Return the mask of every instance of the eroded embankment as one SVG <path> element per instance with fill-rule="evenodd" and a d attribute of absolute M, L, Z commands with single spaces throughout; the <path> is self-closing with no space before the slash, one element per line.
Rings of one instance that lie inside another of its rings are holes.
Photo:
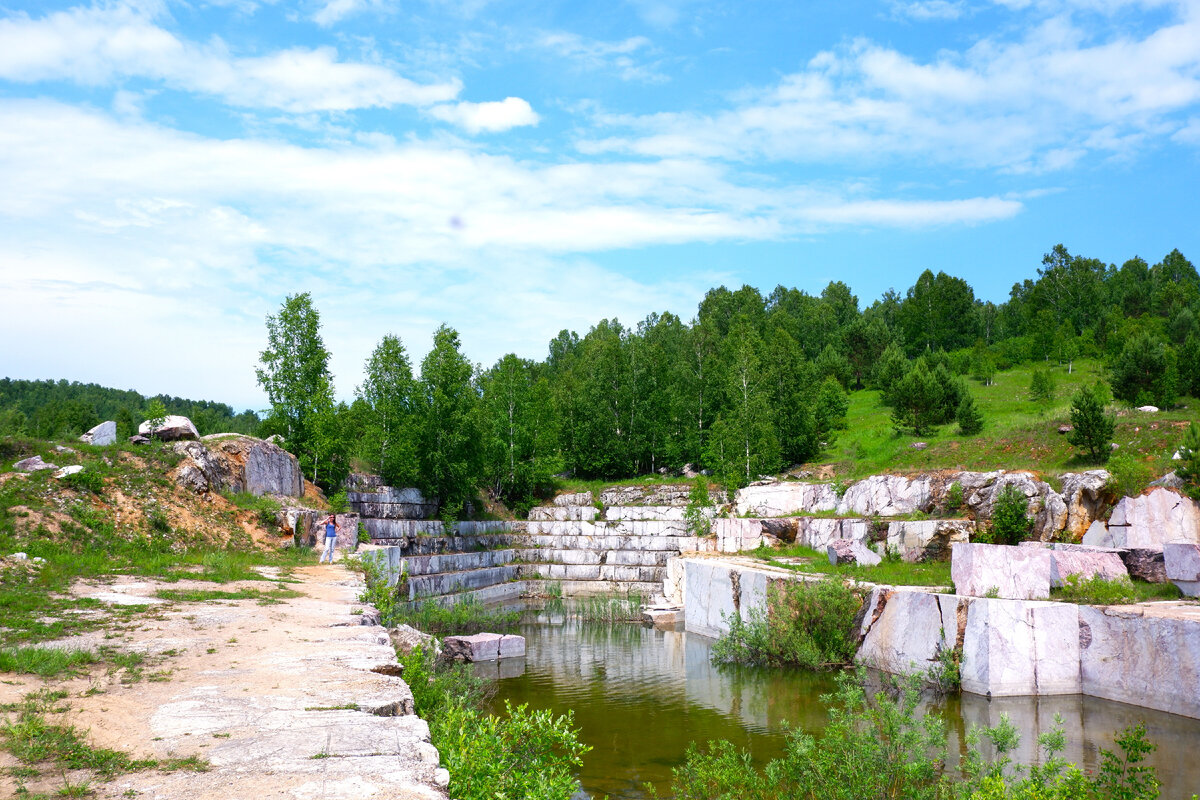
<path fill-rule="evenodd" d="M 188 582 L 169 583 L 123 578 L 111 584 L 75 587 L 78 592 L 110 602 L 158 604 L 159 611 L 120 633 L 103 631 L 70 639 L 64 645 L 83 649 L 109 645 L 153 656 L 155 678 L 123 683 L 116 675 L 97 673 L 51 684 L 69 692 L 68 722 L 87 730 L 93 746 L 119 749 L 140 758 L 200 757 L 211 765 L 207 772 L 133 772 L 95 786 L 96 796 L 199 800 L 269 797 L 334 800 L 378 796 L 408 800 L 444 800 L 447 780 L 425 722 L 412 714 L 412 695 L 402 678 L 374 671 L 396 666 L 395 654 L 384 630 L 373 622 L 356 599 L 362 587 L 360 578 L 339 565 L 296 569 L 287 587 L 302 595 L 265 606 L 253 599 L 166 603 L 154 597 L 160 589 L 186 590 Z M 0 702 L 12 702 L 46 684 L 24 677 L 0 685 Z M 0 796 L 17 787 L 0 785 Z"/>

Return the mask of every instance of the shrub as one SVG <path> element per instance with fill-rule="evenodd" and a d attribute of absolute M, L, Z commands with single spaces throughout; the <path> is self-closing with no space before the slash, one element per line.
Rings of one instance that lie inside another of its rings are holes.
<path fill-rule="evenodd" d="M 1030 387 L 1030 392 L 1031 398 L 1036 402 L 1046 404 L 1053 400 L 1055 392 L 1055 387 L 1053 379 L 1048 370 L 1034 370 L 1032 376 Z"/>
<path fill-rule="evenodd" d="M 1180 456 L 1180 461 L 1176 471 L 1178 476 L 1184 483 L 1185 491 L 1194 499 L 1200 499 L 1200 427 L 1193 421 L 1186 430 L 1179 450 Z"/>
<path fill-rule="evenodd" d="M 708 536 L 712 529 L 712 521 L 708 510 L 712 508 L 712 503 L 706 478 L 701 475 L 696 477 L 688 497 L 688 501 L 684 513 L 685 524 L 690 535 L 701 537 Z"/>
<path fill-rule="evenodd" d="M 65 476 L 62 480 L 71 488 L 80 492 L 88 492 L 94 494 L 101 494 L 104 490 L 105 484 L 101 476 L 96 472 L 87 469 Z"/>
<path fill-rule="evenodd" d="M 948 490 L 945 505 L 947 511 L 952 512 L 957 511 L 963 507 L 965 503 L 964 493 L 961 483 L 955 482 L 950 485 Z"/>
<path fill-rule="evenodd" d="M 1127 577 L 1123 576 L 1113 579 L 1106 579 L 1099 575 L 1094 575 L 1089 578 L 1083 578 L 1077 574 L 1066 575 L 1057 599 L 1069 602 L 1091 605 L 1111 605 L 1135 602 L 1139 599 L 1133 582 Z"/>
<path fill-rule="evenodd" d="M 1033 531 L 1033 520 L 1028 514 L 1028 501 L 1023 492 L 1013 485 L 1009 484 L 1001 489 L 994 501 L 991 519 L 991 530 L 994 543 L 1014 545 L 1027 539 Z"/>
<path fill-rule="evenodd" d="M 349 504 L 346 491 L 343 489 L 331 495 L 328 499 L 329 510 L 333 513 L 344 513 L 350 511 L 350 504 Z"/>
<path fill-rule="evenodd" d="M 1112 457 L 1109 461 L 1107 466 L 1110 476 L 1106 487 L 1118 497 L 1134 497 L 1140 494 L 1148 485 L 1154 476 L 1150 467 L 1131 455 L 1124 453 Z"/>
<path fill-rule="evenodd" d="M 813 670 L 848 664 L 855 652 L 854 619 L 863 602 L 862 594 L 837 580 L 825 579 L 817 582 L 791 581 L 772 585 L 768 591 L 767 613 L 758 608 L 750 611 L 745 622 L 738 615 L 729 619 L 730 631 L 713 646 L 712 659 L 719 663 L 738 663 L 764 665 L 794 665 Z"/>

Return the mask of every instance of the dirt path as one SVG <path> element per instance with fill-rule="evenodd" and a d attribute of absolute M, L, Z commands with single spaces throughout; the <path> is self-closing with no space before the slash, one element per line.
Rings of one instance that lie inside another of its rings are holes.
<path fill-rule="evenodd" d="M 114 583 L 77 586 L 76 592 L 112 603 L 154 603 L 156 612 L 137 619 L 125 632 L 101 632 L 71 639 L 70 646 L 92 648 L 110 645 L 147 655 L 141 679 L 130 683 L 128 671 L 93 670 L 91 676 L 48 684 L 70 692 L 68 721 L 89 731 L 92 745 L 119 749 L 139 758 L 201 757 L 212 764 L 208 772 L 147 771 L 123 775 L 106 784 L 96 784 L 97 798 L 135 797 L 162 800 L 255 800 L 259 798 L 444 800 L 446 779 L 424 721 L 412 715 L 412 694 L 401 678 L 373 671 L 395 665 L 395 655 L 381 626 L 362 624 L 359 577 L 337 565 L 298 569 L 287 587 L 304 595 L 264 606 L 254 599 L 167 603 L 153 597 L 158 589 L 272 589 L 275 584 L 258 582 L 225 585 L 121 579 Z M 47 683 L 24 677 L 0 685 L 0 702 L 11 702 Z M 0 777 L 0 797 L 16 787 Z"/>

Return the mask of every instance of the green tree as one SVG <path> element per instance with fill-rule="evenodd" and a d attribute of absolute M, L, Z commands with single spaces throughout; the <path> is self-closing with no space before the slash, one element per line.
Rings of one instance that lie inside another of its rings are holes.
<path fill-rule="evenodd" d="M 879 389 L 884 403 L 888 405 L 894 405 L 894 392 L 897 386 L 907 373 L 911 366 L 909 361 L 900 347 L 894 343 L 888 345 L 884 350 L 875 365 L 872 383 L 875 388 Z"/>
<path fill-rule="evenodd" d="M 162 401 L 158 398 L 152 398 L 149 403 L 145 411 L 147 423 L 150 435 L 154 436 L 159 428 L 165 424 L 165 420 L 168 415 L 165 407 Z"/>
<path fill-rule="evenodd" d="M 315 484 L 321 475 L 321 463 L 332 455 L 330 435 L 335 417 L 332 378 L 328 365 L 330 355 L 320 334 L 320 318 L 308 293 L 287 296 L 278 314 L 267 316 L 268 344 L 260 354 L 260 366 L 256 368 L 257 381 L 266 392 L 270 403 L 271 428 L 282 432 L 287 448 L 296 455 Z"/>
<path fill-rule="evenodd" d="M 472 366 L 461 353 L 459 336 L 455 330 L 443 324 L 435 331 L 433 348 L 422 361 L 420 381 L 420 458 L 422 489 L 440 502 L 443 518 L 451 520 L 460 516 L 467 500 L 472 496 L 481 472 L 481 457 L 476 390 L 472 383 Z"/>
<path fill-rule="evenodd" d="M 362 453 L 390 486 L 413 486 L 418 479 L 417 420 L 414 405 L 416 386 L 407 352 L 399 336 L 388 334 L 383 337 L 366 362 L 364 381 L 356 393 L 369 409 L 365 423 Z"/>
<path fill-rule="evenodd" d="M 1186 430 L 1181 444 L 1178 450 L 1180 458 L 1176 471 L 1177 476 L 1183 480 L 1188 495 L 1194 499 L 1200 499 L 1200 427 L 1195 422 L 1191 422 Z"/>
<path fill-rule="evenodd" d="M 845 429 L 847 425 L 847 415 L 849 407 L 849 399 L 841 384 L 831 376 L 827 376 L 822 383 L 817 394 L 814 411 L 817 435 L 828 444 L 833 444 L 835 431 Z"/>
<path fill-rule="evenodd" d="M 852 377 L 853 371 L 850 363 L 844 355 L 831 344 L 824 348 L 815 363 L 815 372 L 818 380 L 831 377 L 844 387 L 848 387 Z"/>
<path fill-rule="evenodd" d="M 923 359 L 918 359 L 910 370 L 896 385 L 892 393 L 893 403 L 893 422 L 897 429 L 910 429 L 918 436 L 927 434 L 939 417 L 943 400 L 943 388 L 935 376 L 928 368 Z"/>
<path fill-rule="evenodd" d="M 712 532 L 712 511 L 713 503 L 709 492 L 708 481 L 703 475 L 697 476 L 689 493 L 688 502 L 684 512 L 685 524 L 690 535 L 702 537 L 707 536 Z"/>
<path fill-rule="evenodd" d="M 971 353 L 971 376 L 975 379 L 980 381 L 986 386 L 993 385 L 996 368 L 995 359 L 986 345 L 981 338 L 976 344 Z"/>
<path fill-rule="evenodd" d="M 1071 417 L 1072 430 L 1068 435 L 1068 441 L 1075 447 L 1087 453 L 1089 458 L 1097 462 L 1106 461 L 1111 453 L 1111 443 L 1115 428 L 1115 417 L 1106 413 L 1101 395 L 1102 388 L 1098 386 L 1091 387 L 1085 386 L 1076 392 L 1072 400 Z"/>
<path fill-rule="evenodd" d="M 929 270 L 925 270 L 909 290 L 899 309 L 898 323 L 910 355 L 916 356 L 942 349 L 949 351 L 969 346 L 977 337 L 977 316 L 974 312 L 975 300 L 972 288 L 964 280 L 940 272 L 935 275 Z"/>
<path fill-rule="evenodd" d="M 1036 403 L 1047 405 L 1054 399 L 1055 389 L 1054 381 L 1048 370 L 1036 369 L 1033 372 L 1029 389 L 1031 398 Z"/>
<path fill-rule="evenodd" d="M 739 319 L 726 341 L 725 388 L 726 404 L 712 430 L 706 454 L 706 463 L 716 465 L 728 488 L 740 486 L 762 474 L 772 473 L 780 467 L 780 447 L 758 352 L 762 343 L 746 319 Z"/>
<path fill-rule="evenodd" d="M 480 377 L 485 462 L 483 466 L 484 476 L 494 496 L 502 498 L 518 511 L 533 504 L 534 496 L 548 488 L 559 465 L 554 444 L 556 437 L 550 387 L 539 365 L 510 354 L 503 357 Z"/>
<path fill-rule="evenodd" d="M 1112 388 L 1115 397 L 1131 405 L 1153 404 L 1166 409 L 1174 405 L 1179 387 L 1179 376 L 1177 359 L 1174 349 L 1150 333 L 1143 331 L 1128 339 L 1112 367 Z"/>
<path fill-rule="evenodd" d="M 999 544 L 1015 545 L 1027 539 L 1033 530 L 1033 520 L 1028 513 L 1028 499 L 1021 490 L 1009 483 L 999 491 L 994 500 L 991 521 L 991 529 L 994 541 Z"/>
<path fill-rule="evenodd" d="M 956 420 L 963 435 L 975 435 L 981 432 L 983 427 L 983 416 L 975 404 L 972 396 L 969 391 L 964 391 L 956 413 Z"/>

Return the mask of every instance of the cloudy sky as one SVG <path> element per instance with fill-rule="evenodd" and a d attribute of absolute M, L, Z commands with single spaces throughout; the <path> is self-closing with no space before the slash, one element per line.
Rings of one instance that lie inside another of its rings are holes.
<path fill-rule="evenodd" d="M 116 0 L 91 4 L 5 2 L 0 8 L 0 328 L 0 374 L 28 378 L 66 378 L 262 408 L 252 369 L 265 342 L 264 318 L 290 293 L 310 291 L 322 315 L 340 396 L 350 397 L 369 351 L 384 333 L 398 333 L 418 361 L 441 321 L 459 329 L 469 358 L 487 365 L 506 352 L 541 359 L 551 336 L 614 315 L 630 325 L 656 309 L 689 318 L 711 285 L 795 286 L 816 294 L 831 279 L 845 280 L 866 305 L 891 286 L 903 292 L 926 267 L 962 276 L 985 298 L 1001 302 L 1055 244 L 1117 264 L 1137 254 L 1154 263 L 1175 246 L 1200 264 L 1200 0 L 817 0 L 806 2 L 651 0 L 599 3 L 486 0 Z"/>

